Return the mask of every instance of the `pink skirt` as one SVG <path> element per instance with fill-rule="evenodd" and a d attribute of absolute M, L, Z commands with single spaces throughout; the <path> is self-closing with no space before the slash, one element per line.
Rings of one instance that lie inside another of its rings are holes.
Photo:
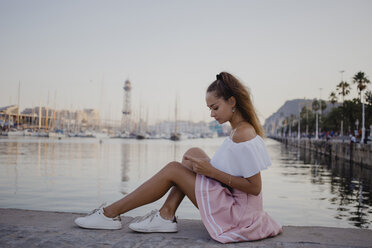
<path fill-rule="evenodd" d="M 222 186 L 220 182 L 202 175 L 197 174 L 196 178 L 195 189 L 196 198 L 202 221 L 211 237 L 217 241 L 223 243 L 237 242 L 258 240 L 277 235 L 282 232 L 282 226 L 267 214 L 263 211 L 262 202 L 262 192 L 257 196 L 251 195 L 235 189 L 230 192 L 227 188 Z"/>

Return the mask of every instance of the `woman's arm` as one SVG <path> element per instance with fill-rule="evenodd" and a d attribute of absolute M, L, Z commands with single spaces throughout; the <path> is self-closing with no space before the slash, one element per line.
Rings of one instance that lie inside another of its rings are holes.
<path fill-rule="evenodd" d="M 228 186 L 239 190 L 249 194 L 255 195 L 257 196 L 261 191 L 261 180 L 260 173 L 257 174 L 248 178 L 244 178 L 230 175 L 230 174 L 221 171 L 215 168 L 211 165 L 209 161 L 189 156 L 185 156 L 185 159 L 190 160 L 193 164 L 193 171 L 200 174 L 213 178 L 223 183 Z"/>
<path fill-rule="evenodd" d="M 229 186 L 229 187 L 237 189 L 246 193 L 251 194 L 256 196 L 260 194 L 261 190 L 261 177 L 259 172 L 255 175 L 248 178 L 239 177 L 230 175 L 230 174 L 223 172 L 217 169 L 215 169 L 216 171 L 210 176 L 209 177 L 213 178 Z"/>

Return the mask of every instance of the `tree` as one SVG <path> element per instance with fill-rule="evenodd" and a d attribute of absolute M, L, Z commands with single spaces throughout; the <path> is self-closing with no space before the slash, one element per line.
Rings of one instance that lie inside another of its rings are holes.
<path fill-rule="evenodd" d="M 315 118 L 311 110 L 305 106 L 302 109 L 300 114 L 301 118 L 301 129 L 305 131 L 306 131 L 307 135 L 309 130 L 313 130 L 315 128 L 314 124 L 315 122 Z"/>
<path fill-rule="evenodd" d="M 290 130 L 289 132 L 291 137 L 292 135 L 292 129 L 294 126 L 294 122 L 296 119 L 296 115 L 292 114 L 290 115 L 288 121 L 289 119 L 289 125 Z"/>
<path fill-rule="evenodd" d="M 326 131 L 336 131 L 340 130 L 340 124 L 339 120 L 341 119 L 342 115 L 342 109 L 340 108 L 333 108 L 323 119 L 323 130 Z"/>
<path fill-rule="evenodd" d="M 358 85 L 357 86 L 359 93 L 359 98 L 361 103 L 362 101 L 362 109 L 363 107 L 362 116 L 362 137 L 361 135 L 362 142 L 364 142 L 365 134 L 365 111 L 364 102 L 362 98 L 362 91 L 368 86 L 366 85 L 370 83 L 370 81 L 367 77 L 367 76 L 364 72 L 360 71 L 353 77 L 353 82 Z"/>
<path fill-rule="evenodd" d="M 358 92 L 360 101 L 362 101 L 361 97 L 362 95 L 362 91 L 368 86 L 366 85 L 370 83 L 370 80 L 369 80 L 364 72 L 361 71 L 354 75 L 353 79 L 353 83 L 358 85 L 357 86 Z"/>
<path fill-rule="evenodd" d="M 282 123 L 282 132 L 284 136 L 287 136 L 288 126 L 288 117 L 285 117 L 285 119 L 283 119 L 281 125 Z"/>
<path fill-rule="evenodd" d="M 372 105 L 372 91 L 366 91 L 365 94 L 365 98 L 366 102 L 368 105 Z"/>
<path fill-rule="evenodd" d="M 315 134 L 315 138 L 318 139 L 318 132 L 319 126 L 318 122 L 319 124 L 318 117 L 318 111 L 320 108 L 320 102 L 316 99 L 314 99 L 312 103 L 312 108 L 315 112 L 316 114 L 316 121 Z"/>
<path fill-rule="evenodd" d="M 344 97 L 348 95 L 350 92 L 351 87 L 350 86 L 346 81 L 342 81 L 336 86 L 336 90 L 338 91 L 338 94 L 342 96 L 342 100 L 344 103 Z"/>
<path fill-rule="evenodd" d="M 366 91 L 365 93 L 366 109 L 366 119 L 367 127 L 372 124 L 372 91 Z M 372 130 L 369 130 L 370 134 L 372 131 Z"/>
<path fill-rule="evenodd" d="M 319 110 L 320 106 L 320 105 L 318 100 L 314 99 L 312 103 L 312 110 L 313 108 L 314 112 L 317 112 Z"/>
<path fill-rule="evenodd" d="M 329 98 L 330 102 L 334 105 L 337 101 L 338 100 L 337 96 L 335 92 L 331 92 Z"/>
<path fill-rule="evenodd" d="M 321 100 L 319 101 L 320 105 L 321 112 L 323 112 L 327 107 L 327 103 L 323 100 Z"/>
<path fill-rule="evenodd" d="M 341 112 L 342 114 L 340 130 L 340 135 L 344 136 L 343 135 L 344 117 L 346 115 L 343 111 L 345 111 L 344 105 L 345 99 L 344 101 L 345 96 L 349 94 L 350 92 L 351 87 L 350 86 L 346 81 L 342 81 L 336 86 L 336 90 L 338 91 L 338 94 L 342 96 L 342 112 Z"/>
<path fill-rule="evenodd" d="M 345 127 L 348 127 L 349 131 L 356 129 L 355 125 L 355 121 L 358 119 L 360 122 L 361 110 L 361 103 L 359 98 L 355 98 L 352 100 L 346 100 L 341 108 L 342 108 L 342 112 L 345 118 Z"/>

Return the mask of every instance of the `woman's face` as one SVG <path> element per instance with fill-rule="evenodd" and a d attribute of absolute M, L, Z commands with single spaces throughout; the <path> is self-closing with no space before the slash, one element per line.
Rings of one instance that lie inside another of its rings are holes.
<path fill-rule="evenodd" d="M 231 97 L 228 101 L 226 101 L 222 98 L 223 97 L 217 98 L 214 91 L 212 92 L 207 92 L 206 95 L 206 99 L 207 107 L 210 109 L 211 113 L 211 117 L 215 118 L 215 120 L 219 122 L 219 124 L 225 123 L 231 119 L 233 114 L 232 109 L 235 104 Z"/>

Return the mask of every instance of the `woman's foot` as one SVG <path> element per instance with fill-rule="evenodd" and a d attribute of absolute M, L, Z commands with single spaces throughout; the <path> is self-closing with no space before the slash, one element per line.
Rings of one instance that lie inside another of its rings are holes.
<path fill-rule="evenodd" d="M 103 206 L 101 206 L 97 209 L 96 209 L 91 213 L 84 217 L 80 217 L 76 219 L 75 220 L 75 224 L 79 226 L 79 227 L 91 229 L 111 229 L 109 230 L 121 229 L 122 227 L 120 216 L 118 216 L 114 218 L 110 218 L 105 216 Z"/>
<path fill-rule="evenodd" d="M 128 227 L 134 231 L 147 233 L 151 232 L 176 232 L 178 231 L 177 226 L 177 221 L 175 217 L 171 220 L 169 220 L 163 219 L 158 210 L 153 210 L 152 212 L 142 217 L 134 219 L 134 221 Z"/>

